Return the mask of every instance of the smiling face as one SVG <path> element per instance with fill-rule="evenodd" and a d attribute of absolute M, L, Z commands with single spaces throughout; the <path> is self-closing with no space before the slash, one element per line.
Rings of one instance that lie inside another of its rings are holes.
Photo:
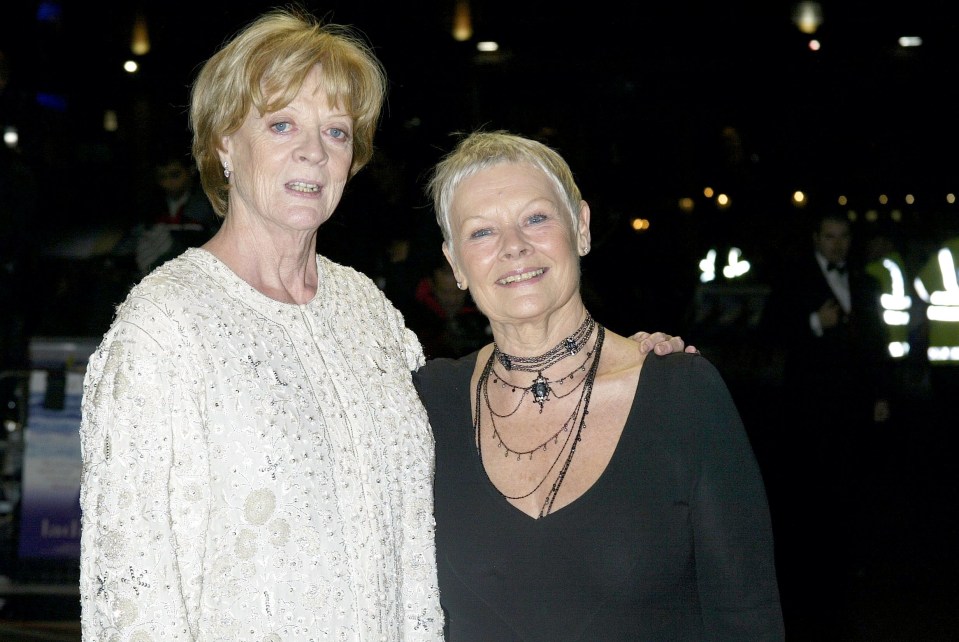
<path fill-rule="evenodd" d="M 221 160 L 231 171 L 228 217 L 238 217 L 250 224 L 261 226 L 271 233 L 282 231 L 312 233 L 331 216 L 339 202 L 349 175 L 353 151 L 353 121 L 343 110 L 328 104 L 319 66 L 315 66 L 290 104 L 277 111 L 260 115 L 252 108 L 238 131 L 223 138 Z"/>
<path fill-rule="evenodd" d="M 500 163 L 466 178 L 457 186 L 450 207 L 453 251 L 444 242 L 444 252 L 453 266 L 457 279 L 468 286 L 474 301 L 492 323 L 517 323 L 540 320 L 565 307 L 579 305 L 579 259 L 589 242 L 589 209 L 584 201 L 580 207 L 577 230 L 572 229 L 563 197 L 556 186 L 542 170 L 527 164 Z"/>

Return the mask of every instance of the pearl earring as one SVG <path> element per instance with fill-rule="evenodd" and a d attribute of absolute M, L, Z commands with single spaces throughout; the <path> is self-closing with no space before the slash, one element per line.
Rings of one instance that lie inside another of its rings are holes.
<path fill-rule="evenodd" d="M 229 167 L 228 163 L 224 163 L 224 175 L 228 180 L 231 175 L 231 171 Z"/>

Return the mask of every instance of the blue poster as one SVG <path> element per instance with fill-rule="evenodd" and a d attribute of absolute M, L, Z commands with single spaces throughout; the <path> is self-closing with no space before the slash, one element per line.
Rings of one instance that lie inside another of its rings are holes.
<path fill-rule="evenodd" d="M 23 463 L 19 547 L 20 558 L 79 558 L 80 542 L 80 518 L 79 495 L 81 472 L 81 462 L 79 434 L 83 372 L 55 370 L 33 370 L 30 377 L 28 415 Z"/>

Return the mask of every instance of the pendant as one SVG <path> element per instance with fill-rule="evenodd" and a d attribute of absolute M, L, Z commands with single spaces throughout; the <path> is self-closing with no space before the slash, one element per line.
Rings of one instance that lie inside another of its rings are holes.
<path fill-rule="evenodd" d="M 548 379 L 544 378 L 540 371 L 530 387 L 530 391 L 532 392 L 534 402 L 540 404 L 540 414 L 542 412 L 545 402 L 549 400 L 550 388 Z"/>

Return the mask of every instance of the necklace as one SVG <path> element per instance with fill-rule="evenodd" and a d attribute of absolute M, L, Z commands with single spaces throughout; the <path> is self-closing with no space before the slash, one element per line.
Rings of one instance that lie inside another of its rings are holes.
<path fill-rule="evenodd" d="M 530 450 L 515 450 L 506 445 L 495 423 L 497 415 L 490 406 L 488 391 L 489 379 L 492 373 L 496 353 L 495 348 L 481 374 L 476 386 L 474 416 L 474 433 L 479 457 L 482 462 L 482 442 L 481 438 L 482 410 L 484 404 L 489 414 L 493 437 L 504 450 L 504 456 L 516 455 L 519 462 L 524 454 L 531 459 L 534 452 L 541 449 L 545 451 L 550 441 L 557 444 L 560 435 L 566 431 L 566 437 L 555 458 L 541 480 L 527 494 L 512 496 L 501 493 L 505 499 L 516 500 L 528 497 L 538 490 L 545 482 L 560 462 L 560 458 L 568 446 L 568 453 L 560 468 L 540 510 L 539 518 L 549 514 L 576 451 L 577 445 L 581 441 L 594 382 L 600 360 L 605 333 L 601 324 L 598 328 L 596 342 L 591 352 L 592 360 L 586 375 L 577 388 L 581 387 L 580 396 L 570 415 L 556 432 L 543 443 Z M 576 425 L 576 431 L 569 430 L 572 425 Z M 508 416 L 514 414 L 515 408 Z"/>
<path fill-rule="evenodd" d="M 596 323 L 588 312 L 580 327 L 572 334 L 543 355 L 531 357 L 521 357 L 510 355 L 501 351 L 495 341 L 493 353 L 490 358 L 492 363 L 494 358 L 508 371 L 533 372 L 537 375 L 529 387 L 520 386 L 509 383 L 506 379 L 494 372 L 494 380 L 514 390 L 524 391 L 513 413 L 528 393 L 532 393 L 532 401 L 540 405 L 540 413 L 552 394 L 560 398 L 565 395 L 557 395 L 550 384 L 561 384 L 567 379 L 571 380 L 577 370 L 585 370 L 585 364 L 593 353 L 588 353 L 582 364 L 558 379 L 551 380 L 542 375 L 544 371 L 567 357 L 575 355 L 583 349 L 591 336 Z"/>
<path fill-rule="evenodd" d="M 568 356 L 575 355 L 584 347 L 595 326 L 595 321 L 587 311 L 587 316 L 577 330 L 546 353 L 535 357 L 522 357 L 510 355 L 501 351 L 495 341 L 493 354 L 507 371 L 541 372 Z"/>

